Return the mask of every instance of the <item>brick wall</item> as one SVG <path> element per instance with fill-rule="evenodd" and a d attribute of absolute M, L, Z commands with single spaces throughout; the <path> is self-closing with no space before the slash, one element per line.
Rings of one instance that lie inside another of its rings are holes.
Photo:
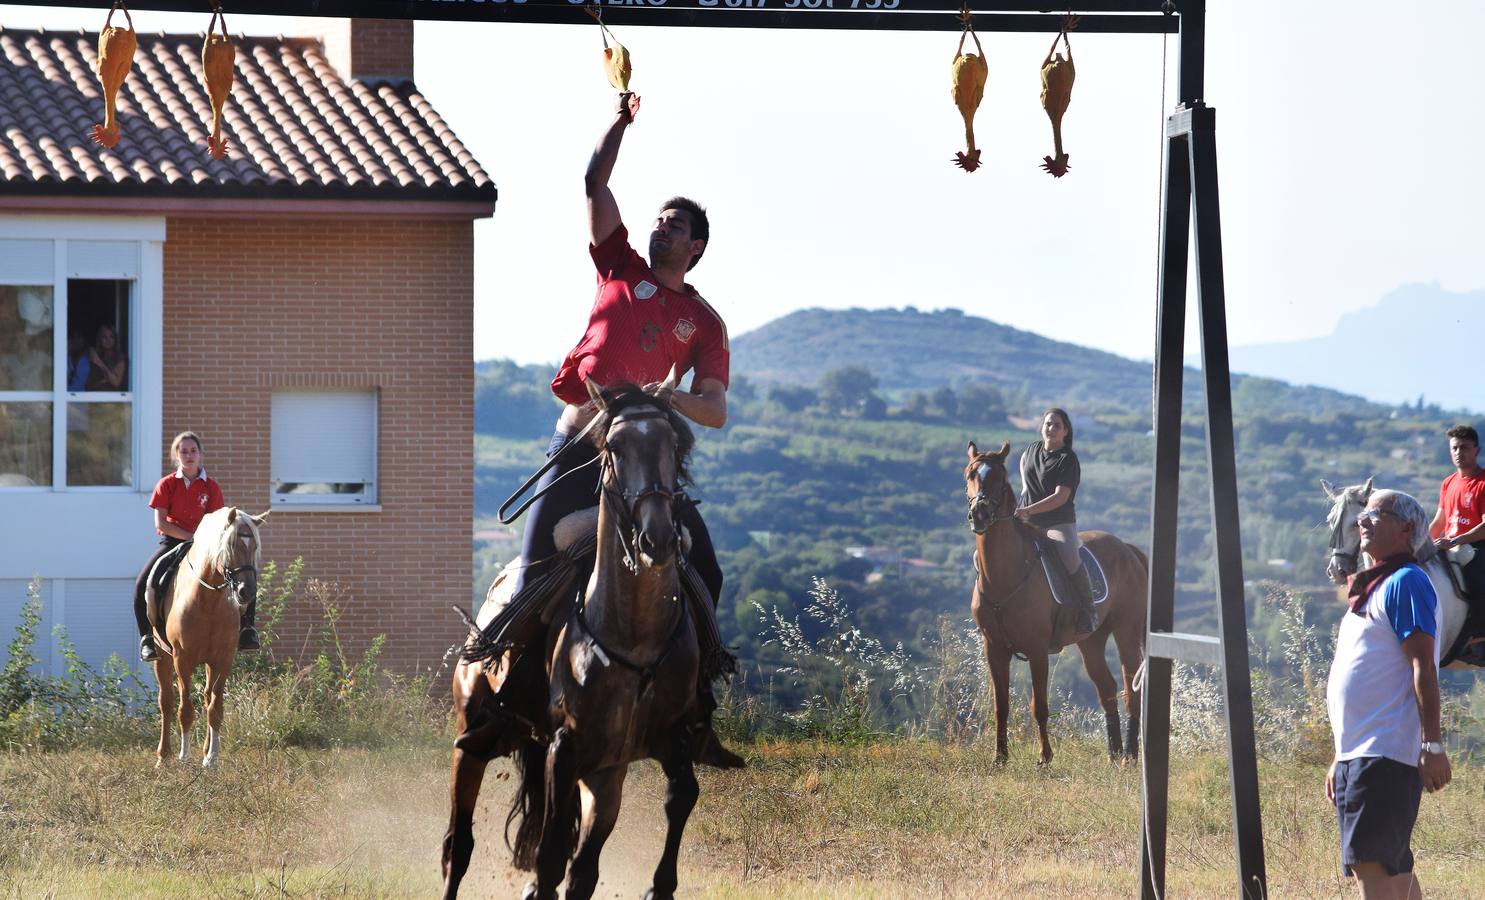
<path fill-rule="evenodd" d="M 321 26 L 327 61 L 345 78 L 409 80 L 413 77 L 414 22 L 409 20 L 359 19 L 326 19 Z"/>
<path fill-rule="evenodd" d="M 339 629 L 351 652 L 359 652 L 376 634 L 388 635 L 384 662 L 403 672 L 435 666 L 463 631 L 447 603 L 468 603 L 471 576 L 473 375 L 472 348 L 473 232 L 469 221 L 354 216 L 335 220 L 168 219 L 164 259 L 165 340 L 162 457 L 173 434 L 193 429 L 203 436 L 207 469 L 221 482 L 227 503 L 256 512 L 269 507 L 271 397 L 276 388 L 365 388 L 379 390 L 379 511 L 333 512 L 278 508 L 263 529 L 264 561 L 305 558 L 304 575 L 341 583 L 349 597 Z M 296 656 L 321 611 L 305 607 L 303 594 L 280 630 L 276 650 Z"/>

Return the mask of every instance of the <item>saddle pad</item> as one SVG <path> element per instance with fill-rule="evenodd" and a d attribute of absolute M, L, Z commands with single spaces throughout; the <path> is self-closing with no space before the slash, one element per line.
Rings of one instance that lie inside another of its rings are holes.
<path fill-rule="evenodd" d="M 169 586 L 181 561 L 192 546 L 193 541 L 186 541 L 177 545 L 159 558 L 152 569 L 147 583 L 158 591 L 162 591 Z"/>
<path fill-rule="evenodd" d="M 1065 573 L 1055 550 L 1038 541 L 1038 552 L 1054 598 L 1059 605 L 1066 605 L 1072 602 L 1067 583 L 1067 573 Z M 1106 601 L 1108 596 L 1108 583 L 1099 561 L 1088 546 L 1084 545 L 1080 547 L 1080 558 L 1087 572 L 1091 586 L 1094 605 L 1099 605 Z"/>

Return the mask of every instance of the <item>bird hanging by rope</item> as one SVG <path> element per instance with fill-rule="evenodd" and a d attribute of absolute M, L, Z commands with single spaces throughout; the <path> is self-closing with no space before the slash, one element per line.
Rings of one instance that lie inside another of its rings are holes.
<path fill-rule="evenodd" d="M 234 81 L 235 51 L 227 32 L 224 15 L 219 5 L 213 4 L 213 13 L 202 50 L 202 65 L 205 83 L 212 111 L 212 129 L 208 141 L 209 154 L 213 159 L 220 160 L 226 157 L 228 152 L 228 143 L 221 135 L 221 125 L 226 103 Z M 220 18 L 221 33 L 214 33 L 214 27 Z"/>
<path fill-rule="evenodd" d="M 988 76 L 988 64 L 982 47 L 973 29 L 972 14 L 966 4 L 959 13 L 963 28 L 952 66 L 952 97 L 964 121 L 967 149 L 966 153 L 956 153 L 954 164 L 967 172 L 974 172 L 980 165 L 981 152 L 976 148 L 973 130 L 973 119 L 982 100 Z M 971 36 L 980 55 L 963 53 L 965 35 Z"/>
<path fill-rule="evenodd" d="M 1068 32 L 1077 27 L 1078 19 L 1070 14 L 1065 20 L 1060 34 L 1055 37 L 1040 70 L 1042 89 L 1040 98 L 1042 106 L 1051 120 L 1054 142 L 1054 155 L 1045 157 L 1041 168 L 1058 178 L 1065 175 L 1069 168 L 1069 155 L 1063 150 L 1061 126 L 1063 117 L 1068 107 L 1075 78 L 1075 72 Z M 1062 41 L 1067 50 L 1066 60 L 1056 52 L 1058 40 Z"/>
<path fill-rule="evenodd" d="M 604 67 L 609 83 L 620 92 L 628 92 L 628 85 L 633 70 L 629 50 L 617 40 L 602 20 L 601 8 L 596 5 L 592 7 L 584 7 L 588 14 L 598 23 L 604 46 Z"/>
<path fill-rule="evenodd" d="M 128 10 L 120 0 L 115 0 L 110 9 L 98 41 L 98 54 L 95 68 L 104 93 L 105 111 L 104 123 L 93 126 L 90 133 L 93 141 L 106 148 L 113 148 L 120 140 L 120 126 L 116 115 L 117 96 L 132 67 L 132 61 L 137 45 L 137 39 Z M 111 26 L 111 19 L 114 12 L 122 9 L 127 23 L 126 27 Z"/>

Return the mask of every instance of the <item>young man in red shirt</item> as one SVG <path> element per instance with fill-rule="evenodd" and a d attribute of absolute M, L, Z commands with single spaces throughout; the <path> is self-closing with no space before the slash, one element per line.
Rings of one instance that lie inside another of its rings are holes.
<path fill-rule="evenodd" d="M 1472 605 L 1485 601 L 1485 472 L 1478 464 L 1479 440 L 1476 428 L 1459 424 L 1448 431 L 1450 457 L 1457 471 L 1446 478 L 1441 485 L 1439 504 L 1430 526 L 1430 535 L 1441 552 L 1466 543 L 1472 545 L 1474 556 L 1463 568 L 1464 580 Z"/>
<path fill-rule="evenodd" d="M 726 326 L 719 315 L 684 278 L 703 255 L 710 235 L 706 211 L 692 200 L 679 196 L 663 203 L 648 238 L 648 261 L 632 248 L 609 182 L 624 134 L 640 107 L 638 96 L 624 93 L 588 164 L 585 180 L 591 243 L 589 251 L 597 271 L 597 296 L 582 338 L 565 357 L 550 387 L 564 405 L 547 456 L 556 456 L 595 416 L 584 380 L 603 386 L 625 381 L 641 385 L 663 381 L 673 370 L 680 376 L 693 371 L 690 391 L 676 390 L 670 399 L 675 410 L 700 425 L 718 429 L 726 423 L 729 352 Z M 552 529 L 563 516 L 595 504 L 600 474 L 596 465 L 567 478 L 562 477 L 596 458 L 597 449 L 585 441 L 569 448 L 535 486 L 540 496 L 528 510 L 520 571 L 512 592 L 516 597 L 528 581 L 545 571 L 544 562 L 557 553 Z M 678 514 L 692 541 L 687 558 L 710 592 L 713 605 L 720 599 L 723 578 L 708 531 L 693 505 Z M 704 722 L 698 722 L 697 761 L 720 767 L 740 767 L 743 761 L 721 746 L 709 724 L 715 702 L 708 691 L 702 691 Z"/>

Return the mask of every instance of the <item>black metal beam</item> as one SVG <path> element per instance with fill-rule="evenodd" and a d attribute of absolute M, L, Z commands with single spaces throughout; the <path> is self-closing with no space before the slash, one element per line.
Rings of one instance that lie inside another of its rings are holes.
<path fill-rule="evenodd" d="M 1147 618 L 1147 633 L 1167 633 L 1173 631 L 1178 523 L 1185 324 L 1189 250 L 1191 182 L 1185 137 L 1166 137 L 1164 200 L 1162 216 L 1153 404 L 1155 449 Z M 1141 899 L 1156 900 L 1165 896 L 1172 659 L 1149 653 L 1141 700 L 1142 718 Z"/>
<path fill-rule="evenodd" d="M 1267 896 L 1260 809 L 1247 631 L 1229 365 L 1215 139 L 1215 110 L 1200 103 L 1171 117 L 1173 125 L 1186 127 L 1191 151 L 1195 262 L 1198 275 L 1199 313 L 1206 406 L 1207 444 L 1219 607 L 1219 632 L 1224 653 L 1223 674 L 1235 838 L 1241 897 L 1261 900 Z"/>
<path fill-rule="evenodd" d="M 611 0 L 602 4 L 566 2 L 562 0 L 317 0 L 293 3 L 282 0 L 227 0 L 223 9 L 230 14 L 339 17 L 548 24 L 592 24 L 586 8 L 600 8 L 606 23 L 627 26 L 719 27 L 730 28 L 926 31 L 959 31 L 959 0 Z M 1179 16 L 1162 14 L 1161 0 L 1117 0 L 1079 5 L 1079 33 L 1179 33 Z M 1057 32 L 1066 14 L 1041 1 L 1028 3 L 992 3 L 973 15 L 975 29 L 984 32 Z M 179 12 L 208 12 L 208 0 L 138 0 L 129 4 L 131 9 Z M 42 0 L 19 0 L 22 5 L 55 6 Z"/>

